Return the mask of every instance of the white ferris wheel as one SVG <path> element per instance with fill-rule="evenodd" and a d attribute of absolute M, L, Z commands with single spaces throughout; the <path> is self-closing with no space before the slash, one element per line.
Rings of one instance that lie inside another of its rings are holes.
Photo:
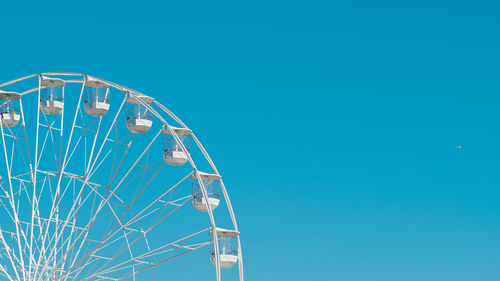
<path fill-rule="evenodd" d="M 243 264 L 238 228 L 228 194 L 218 170 L 192 130 L 168 109 L 151 96 L 93 76 L 75 73 L 52 72 L 31 75 L 0 84 L 1 145 L 0 152 L 0 279 L 15 281 L 32 281 L 141 280 L 141 275 L 162 271 L 186 268 L 185 263 L 195 270 L 205 269 L 200 263 L 212 263 L 215 267 L 215 280 L 230 279 L 243 281 Z"/>

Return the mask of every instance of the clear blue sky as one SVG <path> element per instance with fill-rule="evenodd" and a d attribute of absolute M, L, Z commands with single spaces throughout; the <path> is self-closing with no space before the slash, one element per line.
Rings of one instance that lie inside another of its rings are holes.
<path fill-rule="evenodd" d="M 500 280 L 500 79 L 500 4 L 496 1 L 259 1 L 88 1 L 40 1 L 29 3 L 1 2 L 0 81 L 6 81 L 23 75 L 44 71 L 74 71 L 98 76 L 151 94 L 174 111 L 195 131 L 213 157 L 228 186 L 242 233 L 247 280 L 437 281 Z"/>

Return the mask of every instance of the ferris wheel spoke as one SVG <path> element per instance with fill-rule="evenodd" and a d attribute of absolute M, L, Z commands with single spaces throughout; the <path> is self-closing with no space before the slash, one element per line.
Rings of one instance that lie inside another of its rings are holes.
<path fill-rule="evenodd" d="M 97 160 L 103 149 L 114 126 L 116 122 L 118 116 L 122 109 L 125 102 L 124 98 L 117 113 L 114 118 L 112 123 L 109 129 L 106 134 L 106 136 L 100 147 L 98 152 L 95 158 L 96 161 Z M 72 213 L 75 207 L 75 202 L 79 201 L 83 191 L 83 187 L 85 184 L 85 182 L 82 185 L 82 188 L 80 188 L 80 191 L 77 196 L 70 210 L 66 219 L 67 222 L 69 220 L 68 219 Z M 75 120 L 73 124 L 72 133 L 75 126 L 76 118 L 76 114 L 75 116 Z M 85 180 L 86 181 L 90 178 L 88 174 L 85 176 Z M 94 162 L 90 169 L 92 169 L 95 164 L 95 160 Z M 82 86 L 82 92 L 83 94 L 83 90 L 84 86 Z M 75 151 L 77 146 L 77 144 L 74 149 Z M 68 143 L 68 147 L 69 149 L 69 145 Z M 81 100 L 81 95 L 80 98 Z"/>
<path fill-rule="evenodd" d="M 81 242 L 80 246 L 74 255 L 75 256 L 70 266 L 71 267 L 73 266 L 75 262 L 77 257 L 78 257 L 81 250 L 83 246 L 83 242 L 87 239 L 88 234 L 90 233 L 91 227 L 86 232 L 86 233 L 83 239 L 82 240 L 82 244 Z M 119 223 L 119 219 L 111 205 L 108 203 L 109 210 L 118 221 Z M 94 189 L 94 193 L 100 196 L 103 201 L 104 197 L 101 195 L 95 190 Z M 126 235 L 125 238 L 126 239 L 127 239 Z M 128 240 L 127 241 L 128 243 Z"/>
<path fill-rule="evenodd" d="M 77 150 L 81 141 L 82 141 L 83 137 L 81 136 L 79 136 L 77 141 L 68 158 L 68 160 L 71 160 L 72 159 L 74 154 Z"/>
<path fill-rule="evenodd" d="M 130 210 L 131 212 L 132 207 L 137 201 L 146 188 L 148 187 L 158 174 L 163 167 L 165 163 L 162 163 L 162 164 L 159 168 L 154 170 L 155 172 L 144 185 L 139 192 L 139 187 L 142 186 L 142 182 L 147 168 L 144 168 L 144 174 L 143 174 L 139 184 L 137 185 L 134 196 L 133 197 L 129 206 L 127 206 L 127 210 L 122 214 L 120 219 L 122 219 Z"/>
<path fill-rule="evenodd" d="M 10 275 L 4 267 L 4 266 L 0 264 L 0 275 L 8 279 L 9 280 L 16 280 L 16 276 Z"/>
<path fill-rule="evenodd" d="M 162 207 L 157 207 L 137 218 L 129 221 L 129 224 L 135 224 L 139 223 L 146 218 L 150 217 L 154 214 L 158 212 L 158 211 L 165 210 L 167 205 L 170 205 L 178 207 L 182 207 L 183 203 L 175 203 L 179 201 L 185 202 L 183 201 L 190 201 L 192 195 L 188 195 L 180 198 L 173 201 L 159 201 L 163 204 L 165 204 L 165 207 L 161 208 Z M 152 221 L 158 221 L 158 217 L 161 217 L 161 213 L 160 213 L 157 218 Z M 141 232 L 146 232 L 143 230 L 141 230 Z"/>
<path fill-rule="evenodd" d="M 142 158 L 149 150 L 150 147 L 156 140 L 161 133 L 161 131 L 159 131 L 151 141 L 146 148 L 141 154 L 135 161 L 134 163 L 125 174 L 121 179 L 114 189 L 110 189 L 109 194 L 106 199 L 102 202 L 101 201 L 101 206 L 99 206 L 98 210 L 94 217 L 97 216 L 97 215 L 103 204 L 107 203 L 120 188 L 125 180 L 130 174 L 135 167 L 136 167 L 138 163 Z M 111 188 L 111 186 L 125 158 L 130 147 L 132 142 L 129 142 L 129 143 L 125 152 L 118 166 L 115 171 L 115 173 L 108 186 L 108 188 Z"/>
<path fill-rule="evenodd" d="M 109 136 L 109 134 L 115 123 L 118 115 L 118 112 L 113 121 L 113 124 L 107 132 L 105 140 L 101 146 L 98 153 L 95 158 L 96 161 L 97 160 L 99 155 L 101 152 Z M 92 224 L 100 210 L 102 209 L 103 203 L 104 202 L 101 202 L 96 212 L 92 217 L 91 221 L 87 224 L 86 228 L 88 228 Z M 81 233 L 66 251 L 67 252 L 63 255 L 66 255 L 68 251 L 72 250 L 72 249 L 75 245 L 76 241 L 80 239 L 82 234 L 83 233 Z M 74 203 L 73 205 L 70 212 L 68 213 L 68 217 L 69 217 L 75 207 Z M 83 190 L 83 187 L 77 197 L 78 198 L 80 198 Z M 122 106 L 123 108 L 124 101 L 123 101 L 119 111 L 121 111 Z M 89 178 L 89 176 L 87 175 L 85 179 L 86 182 Z M 91 170 L 94 165 L 95 165 L 95 161 L 94 160 L 94 164 L 91 166 Z M 109 196 L 108 198 L 105 200 L 109 200 Z"/>
<path fill-rule="evenodd" d="M 123 237 L 125 240 L 127 248 L 129 251 L 130 256 L 133 257 L 132 250 L 131 246 L 129 242 L 127 232 L 127 228 L 124 232 Z M 115 211 L 112 206 L 109 203 L 107 204 L 111 212 L 116 220 L 120 225 L 121 226 L 123 226 Z M 81 249 L 81 245 L 80 247 L 76 254 L 75 253 L 75 257 L 70 267 L 73 267 L 74 263 L 75 263 L 79 253 Z M 88 263 L 88 262 L 83 266 L 82 266 L 78 273 L 75 276 L 75 278 L 81 273 Z M 85 234 L 88 235 L 88 234 L 90 231 Z M 65 281 L 67 278 L 66 276 Z M 86 238 L 85 236 L 84 240 Z"/>
<path fill-rule="evenodd" d="M 10 197 L 11 197 L 7 190 L 0 184 L 0 188 L 4 193 L 6 195 L 2 196 L 9 202 L 4 202 L 4 199 L 1 199 L 1 204 L 4 208 L 6 212 L 12 220 L 13 222 L 14 220 L 14 216 L 9 208 L 11 202 L 10 201 Z"/>
<path fill-rule="evenodd" d="M 146 148 L 134 162 L 124 175 L 119 181 L 115 188 L 114 188 L 113 192 L 115 192 L 120 189 L 123 183 L 127 178 L 132 171 L 138 164 L 141 159 L 147 154 L 151 146 L 157 139 L 161 134 L 163 130 L 159 130 L 155 136 L 149 143 Z M 111 186 L 113 182 L 116 177 L 119 170 L 124 161 L 124 157 L 123 156 L 110 183 L 109 186 Z M 130 145 L 129 145 L 126 151 L 127 153 L 130 146 Z"/>
<path fill-rule="evenodd" d="M 56 152 L 57 150 L 55 144 L 54 136 L 53 131 L 56 128 L 52 128 L 52 126 L 49 130 L 52 147 L 53 151 Z M 58 169 L 59 171 L 61 166 L 60 160 L 61 159 L 56 156 L 60 155 L 59 156 L 61 155 L 61 151 L 60 150 L 58 155 L 55 154 L 57 153 L 53 153 L 54 159 L 55 162 Z M 62 127 L 61 130 L 60 132 L 62 132 Z M 60 142 L 61 144 L 61 141 Z"/>
<path fill-rule="evenodd" d="M 140 237 L 148 235 L 147 234 L 147 233 L 154 229 L 160 222 L 158 222 L 158 223 L 154 225 L 147 230 L 145 231 L 141 231 L 143 235 L 137 238 L 131 243 L 130 242 L 128 246 L 123 247 L 119 252 L 118 250 L 113 258 L 112 258 L 104 265 L 100 268 L 104 268 L 107 265 L 112 262 L 119 257 L 129 248 L 133 245 L 135 244 L 143 238 Z M 128 225 L 130 224 L 130 222 L 126 224 L 121 228 L 111 235 L 109 236 L 105 239 L 95 248 L 79 261 L 74 265 L 78 265 L 90 256 L 94 254 L 100 250 L 106 242 L 110 240 L 111 236 L 112 237 L 121 231 Z M 165 219 L 171 215 L 181 207 L 185 204 L 191 200 L 191 198 L 190 198 L 186 200 L 175 209 L 165 216 L 163 220 Z M 72 271 L 72 268 L 68 269 Z"/>
<path fill-rule="evenodd" d="M 64 222 L 63 226 L 60 231 L 62 232 L 65 231 L 68 221 L 70 221 L 72 216 L 73 216 L 73 221 L 76 221 L 76 214 L 81 206 L 87 200 L 85 199 L 82 204 L 81 199 L 82 192 L 80 192 L 76 199 L 72 201 L 74 202 L 72 207 L 70 211 L 67 215 L 67 217 L 65 221 Z M 81 136 L 80 136 L 70 155 L 70 158 L 68 158 L 67 162 L 69 162 L 73 154 L 76 150 L 82 138 Z M 69 246 L 71 239 L 72 236 L 74 232 L 74 228 L 72 228 L 71 233 L 71 234 L 68 239 L 68 241 L 69 241 L 67 245 Z M 76 212 L 75 209 L 75 204 L 76 202 L 80 202 L 78 206 Z M 61 238 L 62 234 L 62 233 L 59 234 Z M 67 243 L 63 243 L 64 246 Z M 97 136 L 94 138 L 97 139 Z M 84 129 L 86 128 L 81 128 Z M 95 144 L 95 139 L 94 142 Z"/>
<path fill-rule="evenodd" d="M 68 238 L 67 241 L 64 242 L 63 245 L 66 244 L 66 251 L 71 243 L 71 242 L 76 229 L 77 230 L 83 231 L 84 229 L 76 226 L 77 222 L 76 223 L 77 218 L 78 210 L 75 215 L 71 218 L 68 220 L 72 220 L 72 224 L 70 233 Z M 81 198 L 78 198 L 78 203 L 80 206 L 84 204 L 85 202 L 89 197 L 88 195 L 83 201 L 82 203 Z M 76 181 L 73 181 L 73 189 L 74 189 L 76 185 Z M 94 199 L 93 201 L 95 202 L 96 195 L 94 193 Z M 66 262 L 66 258 L 65 257 L 64 263 Z M 71 251 L 71 256 L 73 253 L 73 251 Z M 79 180 L 76 176 L 75 179 Z M 75 191 L 72 192 L 75 193 Z"/>
<path fill-rule="evenodd" d="M 164 220 L 174 213 L 181 207 L 185 204 L 190 201 L 190 199 L 186 199 L 181 205 L 177 207 L 169 213 L 160 221 L 159 221 L 155 224 L 145 231 L 143 231 L 143 235 L 145 236 L 157 226 Z M 100 270 L 116 259 L 121 256 L 121 255 L 126 249 L 127 248 L 123 248 L 115 254 L 116 255 L 98 270 Z M 136 243 L 141 240 L 141 237 L 137 237 L 130 245 L 134 245 Z M 184 239 L 179 240 L 172 243 L 177 243 L 181 241 L 186 240 Z M 189 238 L 193 236 L 192 234 L 185 239 Z M 167 247 L 170 245 L 167 245 L 163 247 L 162 248 Z M 160 249 L 154 250 L 156 251 L 161 250 L 161 248 Z"/>
<path fill-rule="evenodd" d="M 111 153 L 112 151 L 110 150 L 103 158 L 98 165 L 94 171 L 90 174 L 89 173 L 89 178 L 91 178 L 99 167 L 101 166 Z M 93 183 L 90 184 L 92 184 L 100 187 L 107 188 L 107 186 L 100 185 Z M 88 180 L 85 182 L 85 180 L 80 180 L 80 182 L 84 183 L 90 183 Z"/>
<path fill-rule="evenodd" d="M 125 97 L 122 101 L 120 106 L 117 112 L 114 117 L 109 129 L 107 132 L 103 142 L 102 143 L 94 159 L 93 163 L 88 170 L 89 173 L 93 170 L 96 163 L 97 163 L 97 159 L 98 159 L 105 145 L 109 140 L 110 142 L 109 136 L 113 129 L 115 128 L 117 119 L 121 112 L 125 103 L 126 98 Z"/>
<path fill-rule="evenodd" d="M 21 279 L 19 275 L 17 265 L 20 263 L 17 261 L 15 261 L 16 257 L 14 251 L 12 251 L 8 243 L 6 243 L 3 233 L 0 230 L 0 241 L 4 246 L 6 250 L 7 256 L 14 272 L 17 280 L 20 281 L 21 281 Z M 1 225 L 0 228 L 1 230 Z"/>
<path fill-rule="evenodd" d="M 22 226 L 19 228 L 21 229 L 21 233 L 23 240 L 25 248 L 29 251 L 30 255 L 29 256 L 30 261 L 33 262 L 34 260 L 33 256 L 30 254 L 36 252 L 34 251 L 33 251 L 32 247 L 33 246 L 28 244 L 28 239 L 24 231 L 22 231 Z M 25 226 L 27 229 L 30 225 L 30 223 L 22 221 L 19 221 L 20 225 L 25 225 Z M 38 245 L 35 242 L 35 249 L 39 249 Z M 10 235 L 12 236 L 15 234 L 11 232 L 10 231 Z"/>
<path fill-rule="evenodd" d="M 89 182 L 84 183 L 94 192 L 89 193 L 83 201 L 84 202 L 79 203 L 79 206 L 78 206 L 73 214 L 69 219 L 74 219 L 72 220 L 76 221 L 76 215 L 78 214 L 79 210 L 84 204 L 87 200 L 92 194 L 94 195 L 94 199 L 92 204 L 92 208 L 90 208 L 90 210 L 94 210 L 95 202 L 98 194 L 102 199 L 103 196 L 99 194 L 96 188 L 100 187 L 104 187 L 96 184 Z M 68 239 L 70 242 L 72 237 L 73 233 L 73 231 Z M 69 248 L 70 243 L 68 241 L 68 247 L 66 250 L 70 249 Z M 73 253 L 70 255 L 73 255 L 74 247 L 71 252 Z M 86 240 L 86 238 L 85 237 L 82 241 Z M 81 228 L 81 230 L 86 230 L 83 228 Z M 80 181 L 82 180 L 80 179 L 76 179 Z M 92 211 L 90 214 L 93 215 Z M 98 221 L 99 220 L 95 221 L 98 222 Z"/>
<path fill-rule="evenodd" d="M 47 238 L 49 231 L 48 231 L 52 217 L 56 210 L 58 210 L 58 206 L 59 202 L 57 202 L 59 198 L 60 187 L 62 175 L 64 171 L 66 164 L 69 148 L 71 144 L 75 125 L 77 117 L 78 108 L 74 115 L 73 123 L 70 134 L 69 138 L 64 155 L 64 159 L 62 163 L 58 166 L 60 167 L 57 175 L 58 181 L 56 188 L 55 194 L 52 201 L 52 205 L 49 217 L 49 222 L 47 226 L 47 230 L 44 235 L 44 238 L 41 240 L 43 244 Z M 79 108 L 80 103 L 82 98 L 85 85 L 83 82 L 80 93 L 79 100 L 77 107 Z M 61 146 L 62 144 L 62 132 L 63 124 L 61 120 Z M 38 104 L 38 117 L 40 114 L 40 104 Z M 59 238 L 56 234 L 55 240 L 56 245 Z M 40 95 L 40 83 L 39 85 L 39 97 Z M 45 139 L 43 147 L 45 146 L 46 139 Z M 38 265 L 40 264 L 40 256 L 39 258 Z M 55 208 L 57 204 L 57 209 Z M 58 217 L 58 212 L 56 214 Z M 56 248 L 55 246 L 52 250 Z M 38 135 L 38 128 L 37 133 Z M 35 277 L 36 279 L 36 272 Z M 52 140 L 54 143 L 53 139 Z M 54 151 L 55 153 L 55 148 Z M 41 159 L 41 154 L 40 157 Z"/>
<path fill-rule="evenodd" d="M 149 229 L 145 231 L 145 230 L 141 228 L 139 229 L 133 229 L 130 225 L 136 224 L 143 219 L 147 217 L 151 216 L 161 210 L 160 208 L 156 208 L 147 213 L 142 215 L 141 217 L 137 217 L 133 219 L 126 223 L 126 225 L 122 225 L 121 228 L 114 233 L 108 236 L 107 236 L 106 240 L 108 240 L 116 235 L 121 231 L 129 231 L 133 232 L 140 233 L 140 237 L 132 243 L 134 244 L 144 237 L 145 238 L 148 233 L 154 228 Z M 105 243 L 100 246 L 95 250 L 99 251 L 103 249 L 113 243 L 114 243 L 115 239 L 109 243 Z M 188 196 L 181 198 L 186 200 L 184 204 L 188 202 L 187 197 L 188 198 L 192 196 Z M 179 204 L 175 206 L 179 207 L 178 208 L 182 207 L 183 204 Z M 130 245 L 127 246 L 130 247 Z"/>
<path fill-rule="evenodd" d="M 126 158 L 134 140 L 135 136 L 135 134 L 134 134 L 129 141 L 125 146 L 126 146 L 125 150 L 120 159 L 116 168 L 114 166 L 112 167 L 110 173 L 111 171 L 110 181 L 109 179 L 108 187 L 112 187 L 111 186 L 115 179 L 123 163 Z M 118 145 L 114 146 L 114 150 L 118 152 Z M 94 174 L 95 173 L 102 162 L 101 162 L 98 167 L 94 170 L 92 174 Z M 130 172 L 137 163 L 134 163 L 129 171 Z M 124 180 L 128 175 L 128 174 L 123 177 Z M 140 160 L 141 157 L 142 159 L 142 155 L 141 155 L 138 160 Z M 115 189 L 113 192 L 117 191 Z"/>
<path fill-rule="evenodd" d="M 206 243 L 208 244 L 201 245 L 187 251 L 182 252 L 178 254 L 162 260 L 147 267 L 140 269 L 139 271 L 123 275 L 123 276 L 117 279 L 118 280 L 123 280 L 129 277 L 147 270 L 172 260 L 180 257 L 189 253 L 197 250 L 207 246 L 210 243 Z"/>
<path fill-rule="evenodd" d="M 27 229 L 30 224 L 26 222 L 19 220 L 18 221 L 18 226 L 20 234 L 22 238 L 23 239 L 18 239 L 22 246 L 29 251 L 30 255 L 28 255 L 28 259 L 31 261 L 35 260 L 31 254 L 32 252 L 32 248 L 28 243 L 28 239 L 26 233 L 28 232 L 23 231 L 23 226 L 22 228 L 23 223 L 26 227 Z M 24 253 L 26 252 L 22 251 L 20 254 L 20 255 L 23 260 Z M 16 212 L 19 213 L 19 212 L 20 211 Z"/>
<path fill-rule="evenodd" d="M 190 197 L 189 195 L 188 197 Z M 129 246 L 128 248 L 130 248 Z M 184 179 L 183 178 L 183 180 L 184 180 Z M 163 196 L 162 195 L 162 197 L 163 197 Z M 161 197 L 160 196 L 160 198 L 161 198 Z M 102 247 L 101 248 L 102 250 Z"/>
<path fill-rule="evenodd" d="M 68 278 L 69 274 L 69 272 L 76 272 L 80 270 L 81 267 L 82 271 L 84 267 L 89 263 L 91 263 L 91 261 L 89 259 L 86 264 L 82 266 L 76 267 L 77 266 L 72 266 L 73 269 L 72 270 L 68 270 L 68 274 L 65 278 L 65 280 Z M 121 240 L 125 234 L 110 242 L 109 245 Z M 70 260 L 73 260 L 73 265 L 78 255 L 78 254 L 73 255 L 72 253 Z M 86 241 L 92 242 L 99 243 L 99 241 L 95 241 L 85 238 Z M 88 243 L 87 247 L 87 249 L 89 245 Z M 82 247 L 83 245 L 79 246 Z M 86 250 L 85 252 L 87 252 Z M 92 255 L 91 257 L 93 257 Z"/>
<path fill-rule="evenodd" d="M 20 232 L 19 219 L 17 209 L 15 205 L 13 188 L 11 174 L 13 157 L 9 160 L 6 143 L 4 131 L 4 126 L 0 126 L 0 129 L 2 137 L 2 142 L 3 144 L 5 161 L 9 185 L 10 188 L 9 201 L 12 209 L 14 220 L 16 230 L 17 242 L 21 267 L 24 269 L 24 258 L 21 243 L 21 237 Z M 23 279 L 26 280 L 26 275 L 24 270 L 22 270 Z"/>
<path fill-rule="evenodd" d="M 14 159 L 13 155 L 14 153 L 14 146 L 17 146 L 18 150 L 17 156 L 20 156 L 20 158 L 23 162 L 25 166 L 27 173 L 25 174 L 30 174 L 30 176 L 33 176 L 29 173 L 31 173 L 31 168 L 32 166 L 31 159 L 29 151 L 29 147 L 28 138 L 26 132 L 26 130 L 24 118 L 24 114 L 21 115 L 23 115 L 22 120 L 21 126 L 22 126 L 24 133 L 24 138 L 22 139 L 9 129 L 11 133 L 11 135 L 5 135 L 12 139 L 11 159 Z M 26 149 L 27 157 L 23 151 L 21 141 L 24 141 L 26 145 Z M 13 161 L 11 161 L 11 169 L 12 171 L 12 167 Z M 33 177 L 30 177 L 31 182 L 33 181 Z M 21 104 L 21 114 L 22 112 L 22 102 Z M 14 178 L 12 175 L 10 177 Z"/>
<path fill-rule="evenodd" d="M 145 213 L 159 202 L 163 203 L 162 199 L 173 192 L 177 187 L 192 175 L 192 172 L 191 172 L 178 182 L 175 184 L 165 192 L 162 194 L 146 207 L 127 222 L 121 227 L 117 230 L 104 238 L 102 244 L 106 243 L 111 238 L 142 218 Z M 176 204 L 177 208 L 176 210 L 181 207 L 191 199 L 191 196 L 188 196 L 185 201 L 184 203 L 178 204 L 177 205 Z M 98 247 L 97 246 L 92 252 L 98 251 Z M 113 231 L 114 227 L 109 231 L 109 232 Z M 133 206 L 130 206 L 126 209 L 129 209 Z M 150 229 L 148 232 L 151 231 Z"/>
<path fill-rule="evenodd" d="M 55 226 L 54 227 L 54 234 L 51 238 L 47 247 L 51 246 L 53 241 L 57 245 L 58 240 L 59 236 L 58 229 L 59 231 L 59 223 L 61 222 L 56 214 L 58 211 L 61 200 L 65 196 L 66 192 L 71 184 L 71 179 L 65 186 L 63 193 L 59 198 L 58 194 L 61 191 L 56 189 L 56 197 L 53 198 L 53 205 L 51 209 L 51 212 L 49 216 L 46 232 L 48 232 L 51 225 L 50 223 L 54 222 Z M 50 189 L 51 189 L 52 184 L 48 180 L 48 185 Z M 49 259 L 51 258 L 52 254 L 51 252 L 49 255 Z"/>
<path fill-rule="evenodd" d="M 86 174 L 88 173 L 90 166 L 90 164 L 95 162 L 96 161 L 92 161 L 92 157 L 94 153 L 94 151 L 96 144 L 97 139 L 99 135 L 101 125 L 102 117 L 99 117 L 99 120 L 97 130 L 95 133 L 94 142 L 93 140 L 92 146 L 89 157 L 88 165 L 86 166 L 85 173 Z"/>
<path fill-rule="evenodd" d="M 154 250 L 152 250 L 128 260 L 106 269 L 102 270 L 104 266 L 108 265 L 112 261 L 116 259 L 117 255 L 106 263 L 105 265 L 97 270 L 101 270 L 81 280 L 83 281 L 91 279 L 91 278 L 105 274 L 115 269 L 133 262 L 137 260 L 143 259 L 151 256 L 168 248 L 194 237 L 207 232 L 213 228 L 211 227 L 207 228 L 182 238 L 170 243 L 164 245 Z M 194 248 L 190 250 L 190 252 L 205 246 L 207 245 L 203 245 Z M 173 257 L 167 260 L 175 258 Z M 177 255 L 177 257 L 181 255 Z"/>
<path fill-rule="evenodd" d="M 81 207 L 84 206 L 87 201 L 92 195 L 97 196 L 97 191 L 94 192 L 96 193 L 93 193 L 89 192 L 82 201 L 82 197 L 78 198 L 78 202 L 73 212 L 68 214 L 66 221 L 76 221 L 77 217 L 77 215 Z M 88 186 L 93 186 L 87 182 L 85 185 Z M 80 181 L 78 179 L 72 182 Z"/>
<path fill-rule="evenodd" d="M 85 228 L 88 229 L 92 226 L 98 215 L 102 209 L 109 201 L 112 197 L 112 194 L 118 190 L 121 185 L 124 181 L 127 176 L 131 173 L 132 169 L 136 166 L 139 161 L 145 154 L 161 133 L 161 129 L 149 144 L 130 168 L 125 175 L 117 185 L 112 191 L 108 192 L 110 194 L 104 199 L 106 200 L 101 201 L 96 211 Z M 70 249 L 74 247 L 77 240 L 79 240 L 84 233 L 80 233 L 78 237 L 75 240 L 70 247 Z"/>
<path fill-rule="evenodd" d="M 32 219 L 33 223 L 31 224 L 34 224 L 34 219 L 37 219 L 38 225 L 38 232 L 39 234 L 36 241 L 42 239 L 42 236 L 44 232 L 43 230 L 42 219 L 39 208 L 38 207 L 38 200 L 35 192 L 34 191 L 33 201 L 32 211 L 33 215 L 31 216 L 35 217 Z M 46 174 L 42 182 L 42 186 L 40 190 L 40 197 L 42 195 L 46 185 L 47 181 L 47 176 Z M 30 240 L 30 244 L 34 238 L 35 234 L 34 232 L 34 228 L 32 228 L 32 229 Z M 35 190 L 36 185 L 36 181 L 33 185 L 34 190 Z M 42 246 L 42 253 L 45 251 L 43 245 Z"/>
<path fill-rule="evenodd" d="M 149 262 L 142 259 L 144 259 L 169 253 L 174 253 L 178 252 L 182 250 L 187 250 L 179 254 L 172 255 L 167 258 L 163 258 L 163 263 L 174 259 L 188 253 L 210 245 L 211 242 L 205 242 L 203 243 L 199 243 L 187 245 L 181 245 L 175 244 L 169 245 L 173 248 L 165 249 L 156 252 L 152 251 L 142 255 L 140 257 L 136 257 L 128 261 L 122 263 L 120 267 L 115 267 L 112 269 L 101 272 L 95 277 L 102 278 L 104 274 L 108 274 L 120 271 L 125 270 L 133 266 L 129 263 L 137 263 L 143 265 L 157 265 L 158 263 Z"/>
<path fill-rule="evenodd" d="M 68 226 L 68 224 L 71 219 L 71 218 L 64 221 L 59 221 L 62 226 L 59 230 L 57 227 L 55 231 L 56 235 L 53 237 L 56 237 L 56 239 L 60 239 L 64 236 L 64 232 L 66 229 L 66 227 L 70 227 L 72 232 L 73 232 L 75 228 L 78 229 L 83 230 L 83 228 L 76 227 L 75 223 L 76 221 L 76 214 L 73 219 L 73 224 L 72 224 Z M 58 254 L 62 252 L 64 247 L 70 240 L 72 236 L 70 236 L 67 240 L 62 243 L 59 248 L 56 247 L 52 247 L 53 251 L 52 250 L 49 254 L 48 260 L 50 261 L 52 257 L 56 257 Z M 73 178 L 70 182 L 69 180 L 68 186 L 76 181 Z M 86 201 L 86 199 L 92 194 L 89 194 L 84 200 L 82 204 Z M 53 243 L 49 242 L 49 246 Z M 78 208 L 80 207 L 79 205 Z"/>

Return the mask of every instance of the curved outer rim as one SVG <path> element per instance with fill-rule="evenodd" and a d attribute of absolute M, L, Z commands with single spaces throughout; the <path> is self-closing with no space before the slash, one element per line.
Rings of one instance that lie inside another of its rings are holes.
<path fill-rule="evenodd" d="M 159 113 L 151 107 L 152 103 L 156 105 L 185 129 L 190 130 L 180 119 L 168 109 L 156 100 L 149 104 L 143 101 L 141 97 L 146 95 L 138 91 L 94 76 L 79 73 L 69 72 L 43 72 L 22 77 L 0 84 L 0 88 L 39 76 L 39 87 L 22 93 L 22 95 L 41 90 L 41 78 L 44 76 L 74 76 L 84 78 L 81 80 L 73 81 L 73 82 L 86 84 L 87 80 L 96 80 L 106 84 L 120 91 L 127 93 L 137 101 L 137 103 L 142 105 L 152 112 L 166 127 L 170 135 L 171 134 L 184 151 L 186 148 L 173 128 L 162 117 Z M 212 233 L 214 244 L 214 248 L 216 256 L 216 273 L 217 281 L 221 281 L 219 248 L 217 241 L 218 237 L 216 224 L 212 209 L 208 203 L 208 195 L 201 176 L 190 154 L 187 154 L 190 163 L 194 170 L 207 205 L 208 213 L 212 226 Z M 220 182 L 222 190 L 234 228 L 234 231 L 239 233 L 237 223 L 229 196 L 221 177 Z M 194 133 L 191 133 L 192 137 L 211 167 L 214 171 L 216 175 L 220 177 L 220 175 L 216 167 L 208 153 Z M 243 264 L 240 235 L 237 236 L 238 248 L 238 254 L 239 276 L 240 281 L 244 281 Z"/>

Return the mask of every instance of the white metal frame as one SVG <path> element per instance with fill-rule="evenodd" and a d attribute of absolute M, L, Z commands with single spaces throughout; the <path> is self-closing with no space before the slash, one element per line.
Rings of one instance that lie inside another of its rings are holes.
<path fill-rule="evenodd" d="M 25 120 L 21 99 L 21 123 L 15 128 L 0 127 L 7 175 L 8 179 L 0 180 L 0 207 L 13 221 L 16 231 L 5 229 L 0 222 L 0 276 L 9 280 L 24 281 L 52 280 L 57 281 L 101 279 L 120 280 L 130 277 L 134 279 L 138 273 L 213 243 L 216 257 L 216 280 L 221 281 L 217 228 L 214 213 L 209 204 L 208 195 L 195 163 L 188 152 L 188 160 L 193 170 L 130 219 L 123 221 L 132 206 L 165 164 L 154 170 L 151 165 L 144 167 L 156 172 L 140 189 L 138 185 L 130 206 L 124 203 L 128 210 L 118 215 L 112 205 L 121 199 L 116 194 L 127 184 L 125 180 L 147 155 L 151 146 L 164 130 L 168 131 L 183 150 L 187 151 L 174 129 L 164 118 L 171 118 L 185 129 L 189 129 L 178 117 L 156 100 L 151 104 L 145 103 L 140 97 L 145 95 L 129 88 L 90 75 L 66 72 L 48 72 L 26 76 L 1 84 L 0 89 L 31 79 L 38 79 L 38 87 L 26 90 L 21 95 L 37 93 L 39 102 L 42 88 L 41 77 L 73 77 L 64 82 L 82 85 L 66 148 L 63 150 L 64 113 L 67 107 L 51 121 L 43 114 L 38 103 L 34 159 L 32 161 L 27 127 L 35 125 L 33 120 Z M 85 83 L 89 79 L 102 82 L 123 93 L 124 97 L 110 127 L 101 129 L 102 116 L 98 117 L 88 161 L 85 162 L 85 174 L 78 176 L 65 169 L 83 137 L 75 136 L 75 129 L 83 129 L 78 123 Z M 207 205 L 210 227 L 184 237 L 155 249 L 150 248 L 146 235 L 191 200 L 191 196 L 166 200 L 178 186 L 192 175 L 196 176 Z M 147 133 L 154 136 L 122 178 L 116 179 L 118 171 L 134 140 L 134 133 L 127 144 L 118 139 L 109 137 L 115 127 L 128 95 L 148 109 L 163 126 L 160 131 Z M 106 186 L 92 181 L 92 176 L 111 153 L 102 150 L 108 142 L 126 149 L 118 164 L 114 175 L 110 175 L 110 185 Z M 110 215 L 116 222 L 108 227 L 105 236 L 99 241 L 90 239 L 89 234 L 103 212 Z M 57 172 L 39 169 L 45 151 L 50 144 L 59 150 L 59 159 L 53 159 L 58 166 Z M 66 217 L 60 217 L 61 200 L 73 186 L 74 191 L 79 185 L 79 190 Z M 42 192 L 51 189 L 52 203 L 48 219 L 41 216 L 39 210 Z M 13 175 L 14 153 L 21 151 L 23 141 L 26 145 L 25 154 L 20 153 L 26 167 L 26 173 Z M 221 188 L 235 232 L 239 232 L 235 216 L 226 187 L 221 179 Z M 93 201 L 87 225 L 75 225 L 80 208 Z M 27 222 L 19 218 L 21 201 L 23 194 L 31 205 L 31 219 Z M 220 175 L 214 163 L 196 135 L 192 132 L 191 136 L 216 175 Z M 99 251 L 121 242 L 126 245 L 112 257 L 98 256 Z M 132 227 L 139 221 L 151 216 L 159 212 L 156 222 L 146 229 Z M 180 245 L 201 234 L 211 232 L 212 242 Z M 244 280 L 241 244 L 238 234 L 238 268 L 240 281 Z M 139 242 L 146 244 L 147 252 L 137 255 L 130 248 Z M 147 258 L 156 257 L 177 251 L 181 252 L 155 263 L 147 262 Z M 175 208 L 169 212 L 156 208 L 159 203 Z M 105 131 L 105 138 L 101 145 L 97 143 L 98 136 Z M 120 272 L 120 278 L 113 278 L 106 275 L 115 272 Z M 129 260 L 119 260 L 127 250 Z M 130 240 L 136 233 L 140 233 L 139 238 Z M 52 186 L 52 179 L 57 179 L 57 186 Z M 98 263 L 104 261 L 104 265 L 95 269 Z M 91 243 L 98 245 L 89 250 Z M 114 180 L 119 183 L 110 188 Z M 90 190 L 87 195 L 83 190 Z M 121 274 L 122 270 L 130 273 Z"/>

